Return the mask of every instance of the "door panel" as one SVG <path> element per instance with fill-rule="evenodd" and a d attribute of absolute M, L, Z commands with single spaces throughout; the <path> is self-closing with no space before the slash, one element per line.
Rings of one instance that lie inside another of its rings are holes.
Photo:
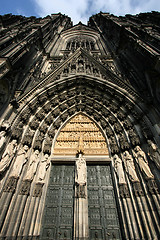
<path fill-rule="evenodd" d="M 46 205 L 44 211 L 44 215 L 42 227 L 42 232 L 41 239 L 45 240 L 46 239 L 58 240 L 62 239 L 71 240 L 73 237 L 73 215 L 74 208 L 73 204 L 74 194 L 74 166 L 70 165 L 53 165 L 51 170 L 49 186 L 48 187 L 47 195 L 46 200 Z"/>
<path fill-rule="evenodd" d="M 94 165 L 88 165 L 87 168 L 87 177 L 88 199 L 89 221 L 89 239 L 92 240 L 98 239 L 99 240 L 106 240 L 117 239 L 115 240 L 121 239 L 120 235 L 120 231 L 117 211 L 116 209 L 116 205 L 114 193 L 112 180 L 110 170 L 110 166 L 98 165 L 100 166 Z"/>

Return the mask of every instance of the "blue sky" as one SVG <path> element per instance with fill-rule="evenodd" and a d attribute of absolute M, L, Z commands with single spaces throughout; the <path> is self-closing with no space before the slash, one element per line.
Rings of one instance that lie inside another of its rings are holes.
<path fill-rule="evenodd" d="M 0 0 L 0 13 L 1 15 L 9 13 L 22 15 L 26 16 L 30 16 L 43 17 L 49 14 L 56 13 L 60 12 L 67 15 L 71 17 L 74 24 L 79 23 L 77 22 L 81 21 L 86 24 L 90 16 L 101 11 L 104 12 L 108 12 L 114 14 L 118 16 L 120 15 L 122 16 L 126 14 L 136 14 L 142 12 L 156 11 L 160 11 L 160 0 Z"/>

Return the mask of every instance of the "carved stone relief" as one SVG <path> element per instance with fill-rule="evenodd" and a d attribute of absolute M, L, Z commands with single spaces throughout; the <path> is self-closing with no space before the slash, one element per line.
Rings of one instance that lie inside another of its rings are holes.
<path fill-rule="evenodd" d="M 68 122 L 64 128 L 61 131 L 56 141 L 54 151 L 54 155 L 69 155 L 75 155 L 77 152 L 79 139 L 81 134 L 83 139 L 84 149 L 85 156 L 86 155 L 108 155 L 108 151 L 105 139 L 99 129 L 94 122 L 93 122 L 87 117 L 81 114 L 78 114 Z"/>

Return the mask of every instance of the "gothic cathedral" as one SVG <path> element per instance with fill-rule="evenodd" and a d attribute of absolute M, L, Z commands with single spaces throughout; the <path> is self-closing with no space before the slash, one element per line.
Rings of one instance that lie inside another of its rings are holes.
<path fill-rule="evenodd" d="M 160 239 L 160 132 L 160 13 L 155 12 L 117 17 L 111 14 L 101 12 L 90 17 L 87 26 L 80 22 L 73 26 L 71 19 L 67 16 L 60 13 L 41 18 L 16 16 L 11 14 L 0 16 L 0 240 L 156 240 Z"/>

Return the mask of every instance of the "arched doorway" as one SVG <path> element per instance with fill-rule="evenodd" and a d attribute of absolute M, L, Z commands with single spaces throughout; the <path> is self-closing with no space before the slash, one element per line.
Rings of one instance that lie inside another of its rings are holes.
<path fill-rule="evenodd" d="M 91 239 L 97 239 L 101 240 L 106 239 L 121 239 L 117 208 L 111 170 L 111 163 L 108 151 L 106 140 L 102 132 L 95 122 L 81 112 L 69 120 L 60 131 L 56 140 L 53 152 L 51 171 L 46 200 L 42 225 L 42 230 L 41 239 Z"/>

